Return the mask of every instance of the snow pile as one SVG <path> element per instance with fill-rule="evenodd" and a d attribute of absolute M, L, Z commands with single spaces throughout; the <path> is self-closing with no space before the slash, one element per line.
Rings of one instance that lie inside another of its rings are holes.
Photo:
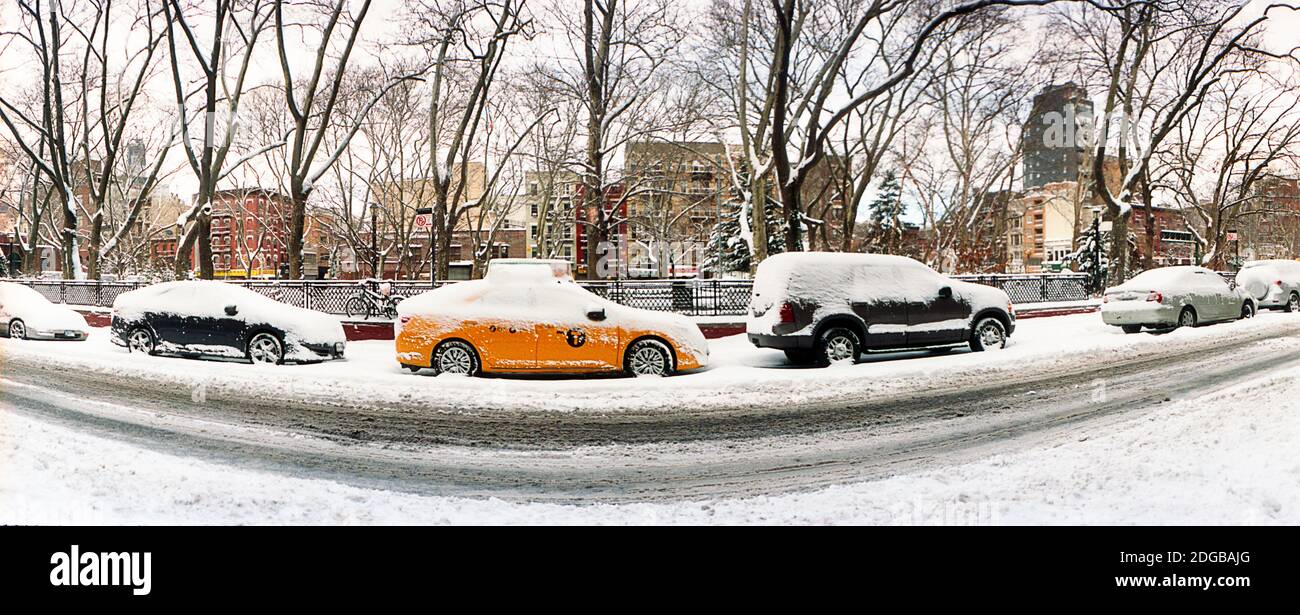
<path fill-rule="evenodd" d="M 8 282 L 0 282 L 0 314 L 7 319 L 21 319 L 30 331 L 61 331 L 70 330 L 86 332 L 89 328 L 83 316 L 65 306 L 53 304 L 37 291 L 25 285 Z"/>

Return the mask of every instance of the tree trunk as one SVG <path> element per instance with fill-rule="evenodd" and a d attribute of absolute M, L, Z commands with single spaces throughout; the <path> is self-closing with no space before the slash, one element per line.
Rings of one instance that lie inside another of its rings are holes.
<path fill-rule="evenodd" d="M 97 279 L 101 278 L 100 251 L 102 230 L 103 222 L 102 212 L 93 218 L 87 243 L 87 256 L 86 269 L 88 279 Z"/>
<path fill-rule="evenodd" d="M 1128 217 L 1120 215 L 1118 208 L 1111 208 L 1112 227 L 1111 236 L 1111 245 L 1109 249 L 1108 282 L 1108 286 L 1116 286 L 1126 281 L 1130 254 L 1128 239 Z"/>
<path fill-rule="evenodd" d="M 766 213 L 766 186 L 763 178 L 758 178 L 751 182 L 750 213 L 753 257 L 751 261 L 751 273 L 755 271 L 757 267 L 768 255 L 768 233 Z"/>
<path fill-rule="evenodd" d="M 292 206 L 290 217 L 290 231 L 288 240 L 289 272 L 289 279 L 303 279 L 303 260 L 306 204 L 309 196 L 309 192 L 300 187 L 291 189 Z"/>

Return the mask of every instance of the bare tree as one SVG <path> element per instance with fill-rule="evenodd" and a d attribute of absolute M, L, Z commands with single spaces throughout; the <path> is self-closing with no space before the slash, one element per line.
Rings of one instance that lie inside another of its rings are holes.
<path fill-rule="evenodd" d="M 76 183 L 85 188 L 84 212 L 89 222 L 87 234 L 87 277 L 100 277 L 101 261 L 118 248 L 122 239 L 133 231 L 138 214 L 162 177 L 163 165 L 176 135 L 169 122 L 155 114 L 141 119 L 145 104 L 144 88 L 155 73 L 157 56 L 164 36 L 157 14 L 145 3 L 136 5 L 137 13 L 122 16 L 112 0 L 92 0 L 87 4 L 89 23 L 75 25 L 74 29 L 84 50 L 80 62 L 80 125 L 83 132 L 80 140 L 81 176 Z M 138 47 L 120 45 L 121 41 L 131 42 L 139 39 Z M 139 136 L 128 139 L 128 130 Z"/>
<path fill-rule="evenodd" d="M 75 192 L 76 175 L 74 165 L 78 150 L 79 130 L 76 113 L 68 113 L 82 93 L 75 90 L 65 79 L 62 57 L 68 45 L 66 35 L 70 20 L 59 0 L 17 0 L 20 21 L 16 29 L 3 33 L 6 38 L 21 41 L 15 44 L 5 41 L 5 47 L 15 47 L 29 52 L 40 73 L 41 85 L 36 95 L 27 101 L 11 100 L 9 92 L 0 92 L 0 119 L 29 162 L 46 178 L 47 196 L 59 204 L 61 212 L 61 225 L 58 232 L 64 278 L 82 278 L 86 275 L 81 262 L 78 232 L 78 205 Z M 38 191 L 43 182 L 35 177 L 31 185 Z"/>
<path fill-rule="evenodd" d="M 199 255 L 199 276 L 205 279 L 213 278 L 211 243 L 211 202 L 218 183 L 233 170 L 266 150 L 259 149 L 233 161 L 228 160 L 237 127 L 236 123 L 251 61 L 258 41 L 270 24 L 273 16 L 270 4 L 263 0 L 216 0 L 213 15 L 200 15 L 198 8 L 183 6 L 179 0 L 160 0 L 167 20 L 167 40 L 172 80 L 182 137 L 182 150 L 199 184 L 191 206 L 177 222 L 181 232 L 175 263 L 176 275 L 186 275 L 192 268 L 191 255 L 197 244 Z M 211 25 L 210 39 L 205 44 L 191 24 L 200 18 Z M 197 75 L 191 80 L 185 76 L 189 63 L 197 66 Z M 201 103 L 201 111 L 192 111 L 189 106 L 196 93 Z M 196 120 L 203 134 L 196 140 L 192 133 Z M 283 146 L 276 142 L 265 149 Z"/>
<path fill-rule="evenodd" d="M 1155 189 L 1172 196 L 1188 217 L 1188 225 L 1202 249 L 1201 264 L 1221 270 L 1227 263 L 1227 233 L 1252 218 L 1275 221 L 1296 214 L 1292 210 L 1274 207 L 1259 197 L 1262 188 L 1280 177 L 1281 168 L 1293 168 L 1300 155 L 1300 88 L 1294 79 L 1282 79 L 1262 71 L 1248 71 L 1227 76 L 1207 90 L 1204 103 L 1186 117 L 1170 138 L 1170 146 L 1156 155 L 1169 172 L 1165 181 L 1156 183 Z"/>
<path fill-rule="evenodd" d="M 1090 46 L 1095 76 L 1105 81 L 1105 100 L 1092 153 L 1094 188 L 1105 204 L 1114 237 L 1127 237 L 1135 205 L 1146 211 L 1148 233 L 1154 233 L 1153 200 L 1153 164 L 1159 160 L 1155 155 L 1187 117 L 1205 102 L 1208 91 L 1228 75 L 1248 69 L 1253 55 L 1270 53 L 1259 48 L 1257 39 L 1274 10 L 1296 10 L 1287 4 L 1270 4 L 1259 16 L 1247 19 L 1243 14 L 1249 2 L 1189 2 L 1176 4 L 1117 0 L 1096 0 L 1074 12 L 1065 11 L 1063 21 L 1073 31 L 1087 30 L 1098 34 L 1079 38 Z M 1111 285 L 1127 279 L 1131 269 L 1128 241 L 1114 241 L 1110 247 L 1108 274 Z M 1147 258 L 1151 257 L 1153 239 L 1148 238 Z"/>
<path fill-rule="evenodd" d="M 433 189 L 432 213 L 435 239 L 433 278 L 446 279 L 449 268 L 449 252 L 453 235 L 467 208 L 466 194 L 470 187 L 470 166 L 477 148 L 486 108 L 509 44 L 517 37 L 530 35 L 532 21 L 524 0 L 450 0 L 445 2 L 414 0 L 414 14 L 419 24 L 418 42 L 428 50 L 432 67 L 428 76 L 430 101 L 428 117 L 430 162 L 428 177 Z"/>
<path fill-rule="evenodd" d="M 919 106 L 920 121 L 909 126 L 916 151 L 904 153 L 901 177 L 920 206 L 929 233 L 924 258 L 937 268 L 960 267 L 976 272 L 996 269 L 1006 251 L 1000 242 L 1005 235 L 1005 210 L 1021 158 L 1020 126 L 1027 99 L 1022 93 L 1036 91 L 1038 84 L 1029 65 L 1009 52 L 1014 40 L 1024 37 L 1016 22 L 1002 11 L 988 11 L 965 19 L 960 29 L 936 43 L 933 65 L 924 71 L 930 74 Z"/>
<path fill-rule="evenodd" d="M 322 152 L 337 105 L 351 57 L 371 6 L 371 0 L 363 0 L 354 15 L 345 10 L 349 0 L 333 0 L 329 3 L 311 6 L 306 12 L 309 18 L 323 18 L 323 24 L 286 22 L 284 0 L 274 0 L 274 10 L 277 47 L 283 78 L 282 88 L 292 121 L 286 152 L 288 191 L 293 204 L 289 227 L 289 278 L 302 278 L 303 245 L 307 202 L 316 184 L 337 161 L 361 127 L 361 122 L 354 122 L 349 130 L 335 135 L 332 151 Z M 290 45 L 302 45 L 302 40 L 290 40 L 291 31 L 313 30 L 319 33 L 307 43 L 316 47 L 315 59 L 305 77 L 295 77 L 288 51 Z M 361 117 L 390 89 L 400 82 L 415 78 L 423 72 L 422 68 L 392 79 L 371 95 L 367 108 L 362 110 Z M 332 57 L 329 52 L 336 45 L 338 54 Z"/>
<path fill-rule="evenodd" d="M 612 232 L 621 225 L 616 201 L 627 197 L 625 187 L 619 196 L 618 181 L 612 167 L 614 152 L 630 141 L 645 138 L 662 129 L 664 122 L 674 120 L 661 110 L 666 101 L 658 95 L 667 62 L 685 35 L 679 10 L 671 0 L 651 0 L 636 2 L 613 0 L 583 0 L 579 8 L 572 2 L 557 2 L 550 14 L 567 39 L 570 55 L 551 74 L 560 91 L 581 104 L 584 117 L 578 134 L 584 144 L 582 155 L 572 164 L 581 181 L 580 219 L 586 233 L 585 261 L 582 265 L 589 277 L 605 277 L 600 262 Z"/>

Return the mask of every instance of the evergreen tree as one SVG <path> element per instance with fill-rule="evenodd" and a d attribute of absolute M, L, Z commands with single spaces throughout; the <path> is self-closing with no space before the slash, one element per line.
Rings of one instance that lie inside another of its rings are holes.
<path fill-rule="evenodd" d="M 876 196 L 868 205 L 868 244 L 872 252 L 897 253 L 901 248 L 903 228 L 901 218 L 905 210 L 901 200 L 901 186 L 895 171 L 891 169 L 886 172 Z"/>
<path fill-rule="evenodd" d="M 1096 293 L 1101 291 L 1107 277 L 1108 265 L 1108 257 L 1109 233 L 1101 232 L 1098 224 L 1089 224 L 1080 235 L 1076 243 L 1076 250 L 1065 259 L 1067 264 L 1071 264 L 1074 271 L 1088 275 L 1086 286 L 1089 293 Z"/>
<path fill-rule="evenodd" d="M 751 266 L 752 256 L 751 248 L 742 236 L 742 225 L 741 216 L 744 210 L 740 205 L 732 203 L 725 206 L 718 223 L 711 229 L 708 250 L 703 259 L 703 267 L 720 277 L 733 272 L 748 272 Z"/>
<path fill-rule="evenodd" d="M 782 213 L 782 207 L 776 199 L 767 196 L 764 201 L 767 224 L 768 256 L 785 252 L 785 240 L 787 229 L 787 224 Z"/>

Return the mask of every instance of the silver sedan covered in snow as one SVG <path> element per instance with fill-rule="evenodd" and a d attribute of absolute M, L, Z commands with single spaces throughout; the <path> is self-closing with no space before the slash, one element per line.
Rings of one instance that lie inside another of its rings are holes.
<path fill-rule="evenodd" d="M 1218 274 L 1206 268 L 1194 266 L 1178 266 L 1150 270 L 1142 273 L 1123 284 L 1106 290 L 1101 311 L 1104 323 L 1121 327 L 1127 333 L 1138 333 L 1143 327 L 1163 329 L 1248 318 L 1254 315 L 1256 308 L 1255 299 L 1235 284 L 1225 280 Z"/>

